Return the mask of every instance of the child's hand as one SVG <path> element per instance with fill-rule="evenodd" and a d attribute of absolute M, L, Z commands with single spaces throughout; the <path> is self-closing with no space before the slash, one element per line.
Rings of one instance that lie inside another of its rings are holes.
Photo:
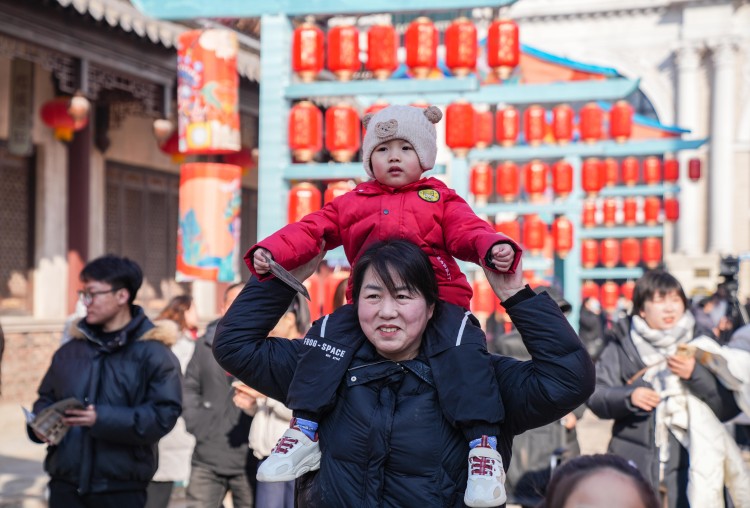
<path fill-rule="evenodd" d="M 264 275 L 270 271 L 270 265 L 266 259 L 273 259 L 272 254 L 267 250 L 263 248 L 259 248 L 254 251 L 253 256 L 253 266 L 258 275 Z"/>
<path fill-rule="evenodd" d="M 508 244 L 495 244 L 491 250 L 491 258 L 496 269 L 501 272 L 507 272 L 511 267 L 514 257 L 514 252 L 512 247 Z"/>

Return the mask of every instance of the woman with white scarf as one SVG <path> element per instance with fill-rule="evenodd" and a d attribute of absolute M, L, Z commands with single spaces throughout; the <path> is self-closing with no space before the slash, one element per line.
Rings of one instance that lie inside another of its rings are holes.
<path fill-rule="evenodd" d="M 669 273 L 662 271 L 648 272 L 637 281 L 633 296 L 633 308 L 630 316 L 615 325 L 597 364 L 597 386 L 587 405 L 600 418 L 614 420 L 609 451 L 632 461 L 666 499 L 668 508 L 724 508 L 724 486 L 728 490 L 736 507 L 750 508 L 750 477 L 745 469 L 739 450 L 722 423 L 736 416 L 745 402 L 738 387 L 728 381 L 702 351 L 714 349 L 713 359 L 722 355 L 721 349 L 711 337 L 711 332 L 698 329 L 693 316 L 687 309 L 687 299 L 679 282 Z"/>

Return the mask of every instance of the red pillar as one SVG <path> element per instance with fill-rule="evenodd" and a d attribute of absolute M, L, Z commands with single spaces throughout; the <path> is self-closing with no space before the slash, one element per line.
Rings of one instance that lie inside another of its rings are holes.
<path fill-rule="evenodd" d="M 90 127 L 88 126 L 80 131 L 76 132 L 68 147 L 68 196 L 67 219 L 68 230 L 67 237 L 68 289 L 68 313 L 74 312 L 77 299 L 77 291 L 80 287 L 79 275 L 88 260 L 90 200 L 89 196 L 90 184 L 90 154 L 92 145 Z"/>

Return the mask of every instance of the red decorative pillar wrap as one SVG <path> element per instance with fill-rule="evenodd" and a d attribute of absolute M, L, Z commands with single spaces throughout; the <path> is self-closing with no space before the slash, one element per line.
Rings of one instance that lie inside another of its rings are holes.
<path fill-rule="evenodd" d="M 596 224 L 596 202 L 593 200 L 586 200 L 583 205 L 582 216 L 582 223 L 583 227 L 594 227 Z"/>
<path fill-rule="evenodd" d="M 421 79 L 427 78 L 430 72 L 436 67 L 437 63 L 438 31 L 429 17 L 419 17 L 410 23 L 405 34 L 406 58 L 406 64 L 413 73 L 416 78 Z"/>
<path fill-rule="evenodd" d="M 679 201 L 676 197 L 670 196 L 664 198 L 664 206 L 665 220 L 672 222 L 676 222 L 679 218 Z"/>
<path fill-rule="evenodd" d="M 547 238 L 547 224 L 542 221 L 536 214 L 524 215 L 523 232 L 523 243 L 528 251 L 533 255 L 539 255 L 545 246 Z"/>
<path fill-rule="evenodd" d="M 497 142 L 502 146 L 508 147 L 516 144 L 520 129 L 520 119 L 518 111 L 514 106 L 506 106 L 504 107 L 498 107 L 496 114 L 496 128 L 495 130 Z"/>
<path fill-rule="evenodd" d="M 445 32 L 445 39 L 446 55 L 445 59 L 446 65 L 454 75 L 461 77 L 466 76 L 474 71 L 476 67 L 477 55 L 478 48 L 477 41 L 477 31 L 475 27 L 467 17 L 459 17 L 452 22 Z"/>
<path fill-rule="evenodd" d="M 293 33 L 292 50 L 292 69 L 303 82 L 313 82 L 323 68 L 324 60 L 324 36 L 323 31 L 312 23 L 306 22 L 295 28 Z"/>
<path fill-rule="evenodd" d="M 605 238 L 600 241 L 600 260 L 605 267 L 611 268 L 616 266 L 619 262 L 620 258 L 619 241 L 613 238 Z"/>
<path fill-rule="evenodd" d="M 700 180 L 701 176 L 701 160 L 697 158 L 689 159 L 688 166 L 688 176 L 690 180 L 695 181 Z"/>
<path fill-rule="evenodd" d="M 393 25 L 375 25 L 370 28 L 368 32 L 368 44 L 366 69 L 371 72 L 376 79 L 383 80 L 387 79 L 397 69 L 398 65 L 397 51 L 399 46 L 398 36 Z"/>
<path fill-rule="evenodd" d="M 661 201 L 659 197 L 653 196 L 649 196 L 644 199 L 643 210 L 644 220 L 646 224 L 651 225 L 656 225 L 659 221 L 659 215 L 661 207 Z"/>
<path fill-rule="evenodd" d="M 616 222 L 617 204 L 617 199 L 609 197 L 611 198 L 605 198 L 602 205 L 603 225 L 610 227 L 614 226 Z"/>
<path fill-rule="evenodd" d="M 553 111 L 552 128 L 552 133 L 556 141 L 561 145 L 569 143 L 572 140 L 574 128 L 574 112 L 570 105 L 566 104 L 561 104 L 554 107 Z"/>
<path fill-rule="evenodd" d="M 485 162 L 480 162 L 471 167 L 470 178 L 470 192 L 475 196 L 475 202 L 478 206 L 482 206 L 486 205 L 492 193 L 492 169 L 489 163 Z"/>
<path fill-rule="evenodd" d="M 584 268 L 593 268 L 599 263 L 599 246 L 597 240 L 593 239 L 583 239 L 581 243 L 581 263 Z"/>
<path fill-rule="evenodd" d="M 349 25 L 342 25 L 331 28 L 328 33 L 327 54 L 327 59 L 328 69 L 334 73 L 340 81 L 348 81 L 352 79 L 353 74 L 359 70 L 361 66 L 359 58 L 359 33 L 356 27 Z"/>
<path fill-rule="evenodd" d="M 323 125 L 323 116 L 321 111 L 311 102 L 305 100 L 294 105 L 290 110 L 288 126 L 288 143 L 294 159 L 299 162 L 309 162 L 313 159 L 314 155 L 322 149 Z"/>
<path fill-rule="evenodd" d="M 679 179 L 679 163 L 677 159 L 673 158 L 668 158 L 663 161 L 663 177 L 665 182 L 676 183 Z"/>
<path fill-rule="evenodd" d="M 501 199 L 506 202 L 511 202 L 517 200 L 519 193 L 519 168 L 514 162 L 506 161 L 498 164 L 496 171 L 496 192 Z"/>
<path fill-rule="evenodd" d="M 324 194 L 324 205 L 332 201 L 336 198 L 354 189 L 355 185 L 350 181 L 336 181 L 328 184 Z"/>
<path fill-rule="evenodd" d="M 642 258 L 645 265 L 649 268 L 656 268 L 662 263 L 662 242 L 660 238 L 653 237 L 643 238 L 641 246 L 642 248 Z"/>
<path fill-rule="evenodd" d="M 618 301 L 620 294 L 620 287 L 613 281 L 605 281 L 600 288 L 601 304 L 603 309 L 608 312 L 612 312 L 616 310 Z"/>
<path fill-rule="evenodd" d="M 631 268 L 636 266 L 640 263 L 641 257 L 641 249 L 639 240 L 635 238 L 623 238 L 620 243 L 620 258 L 625 267 Z"/>
<path fill-rule="evenodd" d="M 494 141 L 493 122 L 493 116 L 491 111 L 485 106 L 478 107 L 475 107 L 475 120 L 476 142 L 476 148 L 485 148 L 491 145 Z"/>
<path fill-rule="evenodd" d="M 475 114 L 473 106 L 465 100 L 459 100 L 449 105 L 446 109 L 446 144 L 454 153 L 457 157 L 465 157 L 469 150 L 474 147 L 476 141 L 474 116 Z"/>
<path fill-rule="evenodd" d="M 635 281 L 630 280 L 623 283 L 620 287 L 620 291 L 622 296 L 629 301 L 632 301 L 635 285 Z"/>
<path fill-rule="evenodd" d="M 545 109 L 538 105 L 530 105 L 524 112 L 524 120 L 523 124 L 526 143 L 531 146 L 537 146 L 541 144 L 544 138 L 546 129 L 545 114 Z"/>
<path fill-rule="evenodd" d="M 558 216 L 554 221 L 552 225 L 552 232 L 554 249 L 558 256 L 559 257 L 564 259 L 569 253 L 573 246 L 573 223 L 566 217 L 562 216 Z"/>
<path fill-rule="evenodd" d="M 607 187 L 616 186 L 618 182 L 618 177 L 619 169 L 617 160 L 613 158 L 609 157 L 604 159 L 603 163 L 604 179 L 604 185 Z"/>
<path fill-rule="evenodd" d="M 584 160 L 581 174 L 582 178 L 582 189 L 591 196 L 595 195 L 603 188 L 603 174 L 601 161 L 597 158 L 588 158 Z"/>
<path fill-rule="evenodd" d="M 603 119 L 603 111 L 595 102 L 589 102 L 583 106 L 579 113 L 579 130 L 582 141 L 589 143 L 598 142 L 603 136 L 603 131 L 602 127 Z"/>
<path fill-rule="evenodd" d="M 637 220 L 637 202 L 636 198 L 632 197 L 625 197 L 623 200 L 623 221 L 626 226 L 631 226 L 636 224 Z"/>
<path fill-rule="evenodd" d="M 499 19 L 492 22 L 489 28 L 487 38 L 487 59 L 488 65 L 495 72 L 499 79 L 504 80 L 509 78 L 514 68 L 519 65 L 520 55 L 520 47 L 519 32 L 517 24 L 512 19 Z"/>
<path fill-rule="evenodd" d="M 549 169 L 548 165 L 540 160 L 536 159 L 524 165 L 523 170 L 524 188 L 525 192 L 528 196 L 530 201 L 538 201 L 542 199 L 547 187 L 547 177 Z"/>
<path fill-rule="evenodd" d="M 625 142 L 631 136 L 633 119 L 633 108 L 627 101 L 621 100 L 614 104 L 610 112 L 609 125 L 610 137 L 618 142 Z"/>
<path fill-rule="evenodd" d="M 521 240 L 520 224 L 517 218 L 511 220 L 499 219 L 500 215 L 499 213 L 496 219 L 495 224 L 495 230 L 499 233 L 501 233 L 517 242 Z"/>
<path fill-rule="evenodd" d="M 591 280 L 583 281 L 581 288 L 581 293 L 582 299 L 593 298 L 599 300 L 600 294 L 600 290 L 599 285 L 595 282 Z"/>
<path fill-rule="evenodd" d="M 624 185 L 629 186 L 633 186 L 637 184 L 640 178 L 639 162 L 637 158 L 630 156 L 622 160 L 621 169 L 621 179 Z"/>
<path fill-rule="evenodd" d="M 67 181 L 67 223 L 72 226 L 67 228 L 68 297 L 68 312 L 74 312 L 77 300 L 77 291 L 80 287 L 79 275 L 89 258 L 89 244 L 90 234 L 89 225 L 90 205 L 91 165 L 92 139 L 86 118 L 83 122 L 84 127 L 80 130 L 81 134 L 73 137 L 69 145 L 67 165 L 68 170 Z"/>
<path fill-rule="evenodd" d="M 662 177 L 661 161 L 658 157 L 650 156 L 644 160 L 643 167 L 643 180 L 646 185 L 656 185 L 661 183 Z"/>
<path fill-rule="evenodd" d="M 298 222 L 303 217 L 308 214 L 321 209 L 321 194 L 318 188 L 310 182 L 303 182 L 293 186 L 290 190 L 288 209 L 288 223 Z"/>
<path fill-rule="evenodd" d="M 325 116 L 325 140 L 326 148 L 331 154 L 332 158 L 338 162 L 350 162 L 359 150 L 361 141 L 360 130 L 361 123 L 356 110 L 351 106 L 343 103 L 332 107 L 327 110 Z"/>
<path fill-rule="evenodd" d="M 555 195 L 562 198 L 565 197 L 572 192 L 573 184 L 573 168 L 566 160 L 559 160 L 553 164 L 552 171 L 552 176 L 553 188 Z"/>

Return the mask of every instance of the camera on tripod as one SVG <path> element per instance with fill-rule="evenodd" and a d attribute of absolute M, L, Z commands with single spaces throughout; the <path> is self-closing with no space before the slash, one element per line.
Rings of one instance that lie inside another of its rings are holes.
<path fill-rule="evenodd" d="M 726 316 L 730 321 L 732 325 L 732 330 L 728 330 L 727 337 L 720 337 L 720 339 L 728 339 L 728 335 L 734 330 L 748 323 L 748 315 L 744 308 L 740 303 L 738 298 L 740 263 L 743 260 L 750 259 L 750 254 L 745 253 L 739 256 L 728 255 L 720 257 L 719 274 L 724 280 L 718 286 L 719 292 L 724 298 L 728 304 Z"/>

